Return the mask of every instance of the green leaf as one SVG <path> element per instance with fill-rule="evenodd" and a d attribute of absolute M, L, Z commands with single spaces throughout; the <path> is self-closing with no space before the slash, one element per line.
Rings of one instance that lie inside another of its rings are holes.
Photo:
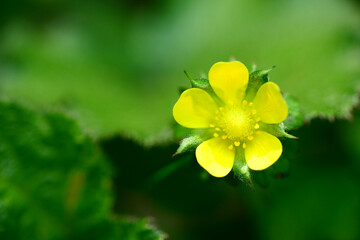
<path fill-rule="evenodd" d="M 17 104 L 0 101 L 0 239 L 34 240 L 73 239 L 110 239 L 113 225 L 110 221 L 109 213 L 112 203 L 112 195 L 110 189 L 110 173 L 109 168 L 104 158 L 91 139 L 82 133 L 74 121 L 58 113 L 38 113 L 27 109 Z"/>
<path fill-rule="evenodd" d="M 143 218 L 144 219 L 126 218 L 124 217 L 119 219 L 117 223 L 117 229 L 116 240 L 162 240 L 167 238 L 167 235 L 156 228 L 153 225 L 149 219 Z"/>
<path fill-rule="evenodd" d="M 108 16 L 114 20 L 100 25 L 109 27 L 105 30 L 98 25 L 98 21 L 106 21 L 99 14 L 95 14 L 92 24 L 75 23 L 63 24 L 53 26 L 44 31 L 20 21 L 8 28 L 9 32 L 5 33 L 1 32 L 0 43 L 0 51 L 5 52 L 10 59 L 18 59 L 14 62 L 0 65 L 0 94 L 28 102 L 37 107 L 55 106 L 75 118 L 83 129 L 96 138 L 117 134 L 132 138 L 146 145 L 151 145 L 161 142 L 167 142 L 171 133 L 169 125 L 171 118 L 171 105 L 176 101 L 176 95 L 166 87 L 162 87 L 155 81 L 149 81 L 150 74 L 135 69 L 129 66 L 123 55 L 124 36 L 117 23 L 119 16 Z M 92 15 L 92 13 L 79 11 L 79 14 Z M 98 9 L 108 8 L 99 3 Z M 90 7 L 88 11 L 96 10 Z M 156 91 L 157 98 L 153 97 Z"/>
<path fill-rule="evenodd" d="M 175 14 L 150 14 L 145 22 L 141 11 L 134 13 L 134 21 L 127 21 L 129 10 L 124 7 L 117 11 L 99 0 L 86 7 L 68 5 L 59 8 L 51 21 L 43 22 L 43 27 L 12 17 L 7 18 L 1 31 L 0 50 L 3 54 L 0 69 L 0 94 L 22 99 L 37 106 L 61 106 L 73 115 L 87 131 L 98 138 L 118 133 L 143 141 L 156 138 L 158 133 L 165 131 L 171 123 L 171 109 L 177 98 L 176 89 L 185 83 L 180 70 L 185 68 L 192 72 L 208 71 L 215 62 L 228 60 L 232 55 L 250 67 L 254 61 L 263 69 L 276 64 L 279 68 L 271 74 L 271 79 L 279 85 L 282 91 L 297 97 L 302 107 L 306 119 L 320 116 L 332 118 L 350 116 L 352 108 L 358 101 L 357 92 L 359 87 L 360 65 L 358 36 L 360 31 L 359 11 L 352 1 L 317 1 L 305 0 L 264 2 L 247 0 L 243 1 L 224 0 L 210 4 L 202 0 L 185 9 L 182 1 L 174 1 L 171 7 Z M 35 11 L 31 17 L 38 19 Z M 171 138 L 160 138 L 166 142 Z M 120 27 L 125 21 L 127 27 Z M 202 27 L 204 21 L 207 27 Z"/>

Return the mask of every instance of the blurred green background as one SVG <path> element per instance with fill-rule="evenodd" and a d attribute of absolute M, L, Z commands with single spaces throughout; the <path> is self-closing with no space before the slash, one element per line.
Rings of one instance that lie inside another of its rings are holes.
<path fill-rule="evenodd" d="M 170 239 L 360 239 L 360 112 L 358 108 L 360 80 L 360 2 L 353 0 L 197 0 L 97 0 L 1 0 L 0 6 L 0 239 L 162 239 L 164 231 Z M 213 63 L 232 59 L 243 61 L 250 68 L 266 69 L 276 65 L 269 77 L 285 92 L 297 98 L 306 119 L 305 125 L 290 133 L 300 138 L 283 143 L 288 154 L 267 171 L 255 174 L 255 192 L 230 175 L 222 180 L 207 175 L 196 162 L 193 152 L 172 158 L 179 141 L 173 134 L 172 108 L 178 97 L 179 88 L 191 86 L 183 73 L 185 69 L 194 77 L 205 76 Z M 137 220 L 131 217 L 151 217 Z M 150 222 L 162 231 L 154 230 Z"/>

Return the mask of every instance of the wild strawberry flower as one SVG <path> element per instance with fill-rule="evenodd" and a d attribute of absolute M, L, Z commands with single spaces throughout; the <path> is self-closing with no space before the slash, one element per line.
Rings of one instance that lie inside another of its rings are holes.
<path fill-rule="evenodd" d="M 278 138 L 267 132 L 268 126 L 281 123 L 288 117 L 288 107 L 281 94 L 279 87 L 274 82 L 264 82 L 253 96 L 249 95 L 247 89 L 249 82 L 249 72 L 245 65 L 237 60 L 232 62 L 217 62 L 211 68 L 208 75 L 210 86 L 215 94 L 209 94 L 209 91 L 199 88 L 191 88 L 183 92 L 173 108 L 173 116 L 177 123 L 187 128 L 205 130 L 211 137 L 197 146 L 195 155 L 199 164 L 214 177 L 224 177 L 232 170 L 236 154 L 243 154 L 248 167 L 253 170 L 264 170 L 276 162 L 282 154 L 282 144 Z"/>

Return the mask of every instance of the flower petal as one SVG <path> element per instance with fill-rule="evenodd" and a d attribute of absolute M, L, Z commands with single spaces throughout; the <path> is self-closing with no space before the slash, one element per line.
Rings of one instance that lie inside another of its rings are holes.
<path fill-rule="evenodd" d="M 286 103 L 281 94 L 280 89 L 275 83 L 271 82 L 267 82 L 260 87 L 255 97 L 254 102 L 254 106 L 262 122 L 270 124 L 274 124 L 279 123 L 283 121 L 287 118 L 288 112 L 288 107 Z"/>
<path fill-rule="evenodd" d="M 235 155 L 235 150 L 229 150 L 229 144 L 225 141 L 219 138 L 213 138 L 206 141 L 199 145 L 196 150 L 196 157 L 199 164 L 208 172 L 215 177 L 223 177 L 227 175 L 231 170 L 233 166 Z"/>
<path fill-rule="evenodd" d="M 210 84 L 215 92 L 221 99 L 227 103 L 232 103 L 237 100 L 241 100 L 243 97 L 245 91 L 248 84 L 249 78 L 249 74 L 248 70 L 244 64 L 238 61 L 234 61 L 232 62 L 219 62 L 214 64 L 211 68 L 209 72 L 209 80 Z"/>
<path fill-rule="evenodd" d="M 188 128 L 208 128 L 210 124 L 214 121 L 214 114 L 217 109 L 217 105 L 209 94 L 205 91 L 201 89 L 197 88 L 192 88 L 183 92 L 173 108 L 173 115 L 175 120 L 181 125 Z"/>
<path fill-rule="evenodd" d="M 245 149 L 245 158 L 249 168 L 253 170 L 261 170 L 265 169 L 269 167 L 278 160 L 282 153 L 282 145 L 279 139 L 272 135 L 263 131 L 259 131 L 255 136 L 254 140 L 250 141 Z"/>

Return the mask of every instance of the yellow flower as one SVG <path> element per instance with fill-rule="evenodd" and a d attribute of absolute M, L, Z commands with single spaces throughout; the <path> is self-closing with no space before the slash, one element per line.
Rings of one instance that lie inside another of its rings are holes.
<path fill-rule="evenodd" d="M 245 156 L 246 163 L 251 170 L 262 170 L 267 168 L 277 161 L 282 153 L 282 144 L 278 138 L 266 132 L 266 128 L 261 127 L 270 124 L 279 124 L 287 118 L 288 112 L 288 107 L 280 92 L 279 86 L 272 82 L 266 82 L 259 88 L 255 96 L 251 99 L 247 98 L 246 93 L 249 80 L 249 73 L 245 65 L 237 61 L 233 62 L 219 62 L 213 65 L 209 72 L 209 82 L 216 96 L 212 96 L 205 90 L 198 88 L 191 88 L 183 92 L 173 108 L 173 115 L 175 120 L 181 125 L 187 128 L 198 129 L 205 129 L 211 134 L 211 138 L 201 143 L 196 149 L 196 157 L 199 164 L 212 175 L 216 177 L 224 177 L 230 172 L 234 164 L 235 155 L 237 151 L 242 151 Z"/>

